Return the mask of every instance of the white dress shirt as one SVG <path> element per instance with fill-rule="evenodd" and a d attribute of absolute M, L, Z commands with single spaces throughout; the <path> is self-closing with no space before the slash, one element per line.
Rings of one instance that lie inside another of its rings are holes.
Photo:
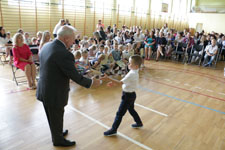
<path fill-rule="evenodd" d="M 123 83 L 122 88 L 124 92 L 135 92 L 136 88 L 137 89 L 139 81 L 139 70 L 130 70 L 126 76 L 121 80 Z"/>

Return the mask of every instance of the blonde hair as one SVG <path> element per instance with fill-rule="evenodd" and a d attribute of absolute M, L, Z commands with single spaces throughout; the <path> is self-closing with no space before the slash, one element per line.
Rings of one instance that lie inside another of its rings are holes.
<path fill-rule="evenodd" d="M 107 47 L 108 51 L 110 49 L 109 46 L 105 45 L 104 48 L 106 49 Z"/>
<path fill-rule="evenodd" d="M 88 54 L 88 51 L 86 50 L 82 50 L 81 53 L 82 55 L 87 54 Z"/>
<path fill-rule="evenodd" d="M 121 49 L 123 49 L 123 45 L 119 45 L 118 47 L 119 51 Z"/>
<path fill-rule="evenodd" d="M 42 32 L 40 31 L 37 32 L 37 37 L 39 37 L 39 35 L 42 36 Z"/>
<path fill-rule="evenodd" d="M 103 60 L 105 59 L 106 55 L 104 54 L 100 54 L 98 57 L 98 59 Z"/>
<path fill-rule="evenodd" d="M 15 46 L 19 46 L 17 42 L 18 38 L 21 37 L 22 41 L 23 44 L 24 42 L 24 38 L 22 34 L 20 33 L 16 33 L 13 37 L 13 45 Z"/>
<path fill-rule="evenodd" d="M 49 41 L 46 41 L 46 37 L 47 35 L 51 36 L 49 31 L 44 31 L 42 35 L 41 42 L 40 43 L 40 47 L 43 47 L 44 44 L 50 41 L 50 38 Z"/>
<path fill-rule="evenodd" d="M 97 47 L 94 45 L 91 46 L 87 49 L 92 50 L 94 50 L 92 51 L 96 50 Z"/>
<path fill-rule="evenodd" d="M 81 53 L 78 49 L 78 51 L 75 51 L 74 56 L 75 58 L 80 57 L 81 57 Z"/>

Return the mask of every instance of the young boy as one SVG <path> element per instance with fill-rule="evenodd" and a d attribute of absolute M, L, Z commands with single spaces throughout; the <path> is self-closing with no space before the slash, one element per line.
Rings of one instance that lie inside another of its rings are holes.
<path fill-rule="evenodd" d="M 104 45 L 102 44 L 100 45 L 99 46 L 99 51 L 96 53 L 95 58 L 96 58 L 100 57 L 98 56 L 105 53 L 103 52 L 104 50 Z"/>
<path fill-rule="evenodd" d="M 128 66 L 130 70 L 128 74 L 120 81 L 110 78 L 106 76 L 105 78 L 110 80 L 112 81 L 108 83 L 108 86 L 112 86 L 117 83 L 122 85 L 123 92 L 122 93 L 122 100 L 118 110 L 113 124 L 111 129 L 105 132 L 104 133 L 105 136 L 110 136 L 115 135 L 124 115 L 125 115 L 127 109 L 134 119 L 134 121 L 137 123 L 130 125 L 134 128 L 139 128 L 143 126 L 142 122 L 137 112 L 135 111 L 134 106 L 136 95 L 135 91 L 138 85 L 139 77 L 138 71 L 142 63 L 142 59 L 140 56 L 136 55 L 129 57 L 129 66 Z"/>

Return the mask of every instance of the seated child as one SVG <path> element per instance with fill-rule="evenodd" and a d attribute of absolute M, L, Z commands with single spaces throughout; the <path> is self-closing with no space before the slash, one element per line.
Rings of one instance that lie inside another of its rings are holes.
<path fill-rule="evenodd" d="M 102 43 L 99 47 L 99 51 L 95 54 L 95 58 L 99 58 L 97 57 L 101 54 L 105 54 L 103 53 L 104 49 L 104 45 Z"/>
<path fill-rule="evenodd" d="M 131 47 L 131 45 L 129 42 L 126 46 L 124 51 L 123 52 L 122 56 L 123 62 L 124 62 L 126 66 L 125 69 L 125 73 L 129 72 L 128 64 L 129 60 L 130 57 L 133 56 L 131 51 L 133 50 L 131 49 L 129 49 L 129 44 Z"/>
<path fill-rule="evenodd" d="M 78 51 L 80 49 L 78 44 L 74 44 L 72 48 L 72 52 L 74 55 L 75 51 Z"/>
<path fill-rule="evenodd" d="M 82 52 L 83 50 L 90 51 L 88 50 L 89 46 L 88 42 L 85 41 L 85 43 L 84 41 L 81 47 Z"/>
<path fill-rule="evenodd" d="M 80 63 L 80 65 L 85 69 L 85 73 L 87 70 L 90 70 L 90 66 L 88 58 L 88 52 L 85 50 L 84 49 L 81 53 L 81 58 L 79 59 Z"/>
<path fill-rule="evenodd" d="M 106 46 L 108 46 L 109 50 L 107 51 L 111 52 L 112 51 L 112 47 L 111 42 L 110 40 L 106 40 L 105 44 L 106 42 Z"/>
<path fill-rule="evenodd" d="M 99 58 L 96 58 L 90 61 L 90 64 L 93 70 L 94 69 L 100 71 L 101 64 L 102 62 L 105 58 L 105 54 L 101 54 L 97 57 Z"/>
<path fill-rule="evenodd" d="M 89 58 L 94 58 L 95 56 L 96 46 L 94 45 L 91 46 L 87 49 L 89 50 L 88 54 Z"/>
<path fill-rule="evenodd" d="M 84 65 L 83 67 L 83 65 L 80 61 L 81 56 L 81 52 L 79 51 L 75 51 L 74 55 L 75 61 L 75 66 L 78 72 L 83 75 L 86 73 L 86 69 Z"/>
<path fill-rule="evenodd" d="M 112 51 L 112 55 L 115 62 L 115 66 L 114 64 L 113 71 L 115 71 L 118 67 L 119 69 L 118 73 L 121 74 L 122 74 L 122 68 L 125 68 L 125 65 L 121 59 L 121 52 L 118 48 L 118 44 L 116 43 L 114 43 L 114 50 Z M 122 46 L 120 46 L 120 49 L 122 49 Z"/>

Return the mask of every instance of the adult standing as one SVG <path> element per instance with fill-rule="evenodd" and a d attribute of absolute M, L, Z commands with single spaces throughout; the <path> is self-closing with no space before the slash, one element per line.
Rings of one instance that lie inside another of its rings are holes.
<path fill-rule="evenodd" d="M 102 20 L 98 20 L 98 24 L 96 26 L 96 30 L 99 31 L 100 31 L 100 27 L 102 27 L 104 30 L 104 23 L 103 25 Z"/>
<path fill-rule="evenodd" d="M 64 136 L 68 134 L 68 129 L 63 133 L 63 123 L 64 107 L 68 104 L 69 87 L 69 83 L 70 79 L 71 79 L 81 86 L 88 88 L 98 86 L 100 85 L 100 80 L 94 79 L 89 79 L 84 77 L 78 73 L 74 65 L 74 57 L 72 53 L 68 50 L 74 42 L 75 38 L 75 29 L 71 26 L 65 25 L 58 30 L 57 34 L 57 38 L 51 42 L 47 43 L 43 46 L 39 56 L 40 64 L 40 77 L 38 82 L 38 86 L 36 95 L 38 100 L 42 101 L 46 114 L 50 128 L 52 137 L 52 141 L 54 146 L 72 146 L 76 144 L 75 141 L 70 141 L 65 139 Z"/>
<path fill-rule="evenodd" d="M 58 37 L 57 36 L 57 32 L 61 27 L 65 25 L 65 23 L 66 23 L 64 19 L 60 19 L 58 23 L 57 25 L 56 23 L 55 29 L 54 27 L 53 34 L 54 38 Z"/>

